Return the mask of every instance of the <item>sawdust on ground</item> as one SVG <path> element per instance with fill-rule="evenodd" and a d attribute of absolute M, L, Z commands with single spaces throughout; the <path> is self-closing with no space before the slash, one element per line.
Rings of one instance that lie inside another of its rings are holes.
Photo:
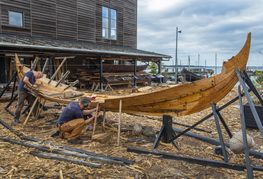
<path fill-rule="evenodd" d="M 163 159 L 159 157 L 150 155 L 143 155 L 126 152 L 128 146 L 132 146 L 151 149 L 153 143 L 149 142 L 130 142 L 129 138 L 140 138 L 143 136 L 134 136 L 130 130 L 121 133 L 121 146 L 116 145 L 117 132 L 116 125 L 119 117 L 118 113 L 107 112 L 106 117 L 107 121 L 107 125 L 112 127 L 107 128 L 106 132 L 112 133 L 112 139 L 104 143 L 95 142 L 90 140 L 91 133 L 90 131 L 83 133 L 84 144 L 80 145 L 71 145 L 74 147 L 113 156 L 124 157 L 135 161 L 135 165 L 125 166 L 103 164 L 102 168 L 96 169 L 63 162 L 35 157 L 29 154 L 30 151 L 35 150 L 0 141 L 0 178 L 59 178 L 61 173 L 66 178 L 162 178 L 246 178 L 246 173 L 242 172 L 187 163 L 183 161 L 169 160 Z M 60 139 L 55 139 L 49 136 L 56 131 L 55 120 L 57 119 L 59 110 L 53 109 L 43 112 L 44 118 L 37 120 L 31 120 L 25 127 L 17 126 L 14 128 L 27 135 L 36 137 L 46 141 L 50 141 L 55 144 L 71 146 L 67 142 Z M 214 146 L 208 144 L 188 137 L 182 137 L 177 140 L 180 148 L 179 151 L 170 144 L 161 144 L 157 149 L 181 155 L 212 159 L 222 161 L 223 157 L 214 154 Z M 162 122 L 155 117 L 154 119 L 143 116 L 134 116 L 126 114 L 122 114 L 122 127 L 129 127 L 139 123 L 143 126 L 152 126 L 156 131 L 160 129 Z M 240 128 L 240 124 L 239 109 L 237 108 L 238 102 L 222 111 L 222 115 L 227 122 L 232 132 L 237 132 Z M 189 116 L 181 117 L 176 117 L 174 121 L 190 125 L 211 112 L 210 108 L 203 111 Z M 213 132 L 209 134 L 195 131 L 193 132 L 218 139 L 215 129 L 215 124 L 212 118 L 197 127 Z M 256 148 L 263 151 L 262 142 L 262 138 L 257 130 L 248 130 L 249 134 L 253 136 L 257 144 Z M 10 124 L 14 118 L 3 109 L 7 103 L 0 103 L 0 107 L 1 119 Z M 230 163 L 244 163 L 244 156 L 231 153 Z M 15 138 L 15 136 L 2 126 L 0 126 L 0 135 Z M 229 100 L 236 96 L 236 91 L 232 90 L 219 104 L 223 104 Z M 263 178 L 263 172 L 254 172 L 255 178 Z M 254 164 L 263 165 L 262 160 L 252 158 Z M 225 140 L 229 140 L 225 131 L 223 130 Z M 101 134 L 102 130 L 99 126 L 96 132 Z M 173 125 L 178 128 L 182 128 L 181 126 Z M 14 111 L 14 107 L 9 108 Z"/>

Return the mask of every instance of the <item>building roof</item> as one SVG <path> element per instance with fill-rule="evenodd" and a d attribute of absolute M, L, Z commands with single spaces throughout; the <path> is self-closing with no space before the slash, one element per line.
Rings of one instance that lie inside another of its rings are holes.
<path fill-rule="evenodd" d="M 116 57 L 117 56 L 124 56 L 145 58 L 152 59 L 158 58 L 161 59 L 168 59 L 172 57 L 170 56 L 161 54 L 132 48 L 128 47 L 112 45 L 107 45 L 97 44 L 89 42 L 72 41 L 62 40 L 56 40 L 44 38 L 36 37 L 25 37 L 10 35 L 0 34 L 0 53 L 6 52 L 13 53 L 13 52 L 20 53 L 53 53 L 60 54 L 83 55 L 88 55 L 88 54 L 96 56 L 105 56 L 107 57 L 112 56 Z"/>

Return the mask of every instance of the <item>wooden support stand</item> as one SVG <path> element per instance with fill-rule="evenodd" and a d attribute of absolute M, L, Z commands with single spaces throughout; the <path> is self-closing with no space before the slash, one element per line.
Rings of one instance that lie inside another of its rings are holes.
<path fill-rule="evenodd" d="M 92 137 L 93 136 L 94 136 L 96 128 L 97 120 L 97 118 L 99 114 L 99 103 L 97 103 L 95 114 L 94 122 L 93 127 Z"/>
<path fill-rule="evenodd" d="M 119 105 L 119 111 L 118 126 L 118 130 L 117 143 L 118 147 L 120 144 L 120 140 L 121 128 L 121 124 L 122 110 L 122 100 L 120 100 Z"/>
<path fill-rule="evenodd" d="M 34 102 L 31 108 L 29 113 L 28 114 L 28 115 L 23 124 L 24 127 L 28 121 L 28 120 L 36 105 L 39 99 L 39 97 L 37 97 Z"/>

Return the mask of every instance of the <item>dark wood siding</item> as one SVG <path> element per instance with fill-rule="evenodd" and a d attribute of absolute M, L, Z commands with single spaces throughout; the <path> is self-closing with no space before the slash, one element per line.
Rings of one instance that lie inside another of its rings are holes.
<path fill-rule="evenodd" d="M 22 34 L 34 36 L 41 36 L 49 38 L 85 41 L 93 42 L 101 44 L 128 46 L 136 48 L 137 44 L 137 0 L 11 0 L 0 0 L 0 21 L 1 25 L 0 29 L 0 33 L 9 33 Z M 117 10 L 117 40 L 108 40 L 102 38 L 102 6 Z M 24 28 L 12 27 L 8 25 L 8 11 L 10 10 L 22 12 L 24 17 Z"/>
<path fill-rule="evenodd" d="M 57 0 L 57 38 L 60 39 L 66 39 L 77 40 L 77 5 L 76 0 Z"/>
<path fill-rule="evenodd" d="M 31 0 L 31 4 L 32 22 L 32 35 L 40 36 L 44 36 L 56 38 L 56 0 Z"/>
<path fill-rule="evenodd" d="M 96 37 L 95 39 L 96 33 L 96 0 L 88 0 L 90 1 L 84 0 L 78 0 L 78 4 L 77 2 L 78 8 L 77 15 L 78 13 L 78 39 L 81 40 L 87 41 L 96 42 Z"/>
<path fill-rule="evenodd" d="M 96 39 L 98 43 L 110 44 L 128 46 L 135 48 L 137 47 L 137 0 L 125 0 L 127 1 L 119 0 L 100 0 L 98 1 L 97 2 L 97 10 L 96 14 L 97 14 L 96 22 L 97 22 L 96 26 L 97 28 Z M 102 36 L 102 6 L 117 10 L 117 40 L 111 40 L 103 39 Z"/>
<path fill-rule="evenodd" d="M 124 32 L 123 37 L 124 45 L 127 45 L 132 44 L 132 47 L 137 48 L 137 0 L 125 0 L 127 1 L 122 1 L 124 2 L 124 6 L 123 25 L 124 25 L 123 30 Z"/>
<path fill-rule="evenodd" d="M 30 1 L 28 0 L 2 0 L 0 1 L 1 11 L 1 21 L 2 33 L 11 33 L 23 35 L 30 35 L 31 33 L 31 25 L 30 6 Z M 8 11 L 14 11 L 23 13 L 23 28 L 13 27 L 9 25 Z"/>

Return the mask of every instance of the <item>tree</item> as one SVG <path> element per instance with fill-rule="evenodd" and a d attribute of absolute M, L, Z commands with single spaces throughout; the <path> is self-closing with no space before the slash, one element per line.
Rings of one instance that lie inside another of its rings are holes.
<path fill-rule="evenodd" d="M 157 68 L 158 68 L 156 63 L 152 62 L 150 62 L 149 66 L 150 72 L 152 75 L 156 75 L 157 73 Z"/>

